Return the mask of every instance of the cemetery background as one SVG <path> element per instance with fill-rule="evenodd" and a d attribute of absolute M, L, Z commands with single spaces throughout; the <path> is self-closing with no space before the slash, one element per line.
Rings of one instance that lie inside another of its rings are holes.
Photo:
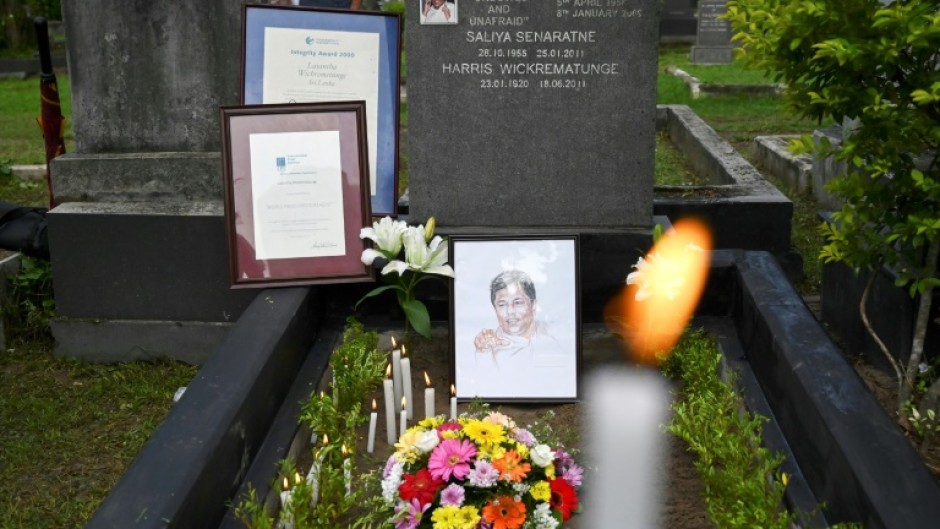
<path fill-rule="evenodd" d="M 661 77 L 659 103 L 688 103 L 722 134 L 738 147 L 747 147 L 738 149 L 747 155 L 753 133 L 778 132 L 804 132 L 813 125 L 795 121 L 786 125 L 770 124 L 765 120 L 754 121 L 752 114 L 734 117 L 731 108 L 742 108 L 741 101 L 747 101 L 747 106 L 754 106 L 743 111 L 749 112 L 761 106 L 775 109 L 768 114 L 779 114 L 779 107 L 774 108 L 775 103 L 770 99 L 731 96 L 727 100 L 694 102 L 688 99 L 681 87 L 672 86 L 673 80 L 667 77 Z M 46 366 L 39 369 L 57 371 L 58 377 L 74 384 L 70 370 L 76 368 L 70 367 L 65 369 Z M 4 376 L 9 376 L 13 373 L 30 371 L 32 369 L 15 367 L 9 370 L 5 364 Z M 804 284 L 804 292 L 812 297 L 814 286 L 812 280 Z M 40 205 L 46 200 L 37 193 L 35 202 Z M 22 187 L 15 180 L 9 180 L 13 188 Z M 137 435 L 145 439 L 145 431 L 140 431 Z M 28 357 L 17 360 L 25 362 L 32 360 Z M 83 366 L 79 370 L 83 372 L 91 367 Z M 55 366 L 57 361 L 46 358 Z M 803 252 L 803 256 L 810 256 L 808 252 Z M 32 199 L 25 197 L 24 203 Z M 795 239 L 800 237 L 795 233 Z M 45 356 L 49 353 L 39 353 Z M 669 96 L 671 90 L 675 91 Z M 812 265 L 807 266 L 812 270 Z M 117 375 L 118 378 L 125 375 Z"/>

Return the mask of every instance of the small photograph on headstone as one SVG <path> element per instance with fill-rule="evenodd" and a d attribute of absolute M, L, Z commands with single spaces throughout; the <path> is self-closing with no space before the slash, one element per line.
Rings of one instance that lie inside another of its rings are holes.
<path fill-rule="evenodd" d="M 456 24 L 458 19 L 458 7 L 457 6 L 458 0 L 417 0 L 421 14 L 420 19 L 421 24 L 435 25 L 446 24 Z"/>

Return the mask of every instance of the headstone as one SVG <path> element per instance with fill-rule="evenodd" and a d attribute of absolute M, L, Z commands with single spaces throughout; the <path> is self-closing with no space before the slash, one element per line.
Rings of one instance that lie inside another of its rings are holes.
<path fill-rule="evenodd" d="M 453 18 L 446 23 L 422 24 L 424 0 L 408 0 L 405 31 L 408 60 L 410 215 L 420 221 L 433 214 L 441 226 L 604 228 L 647 228 L 651 225 L 655 131 L 659 3 L 652 0 L 458 0 L 453 6 Z"/>
<path fill-rule="evenodd" d="M 697 0 L 665 0 L 660 23 L 660 42 L 695 42 L 697 28 L 696 9 Z"/>
<path fill-rule="evenodd" d="M 59 319 L 52 323 L 58 352 L 114 360 L 167 355 L 197 362 L 209 355 L 223 335 L 219 327 L 235 320 L 257 292 L 228 290 L 222 196 L 218 107 L 239 102 L 240 4 L 229 0 L 166 3 L 90 0 L 62 4 L 66 29 L 76 151 L 55 159 L 52 166 L 53 185 L 60 205 L 48 215 L 54 283 Z"/>
<path fill-rule="evenodd" d="M 733 47 L 731 43 L 732 34 L 729 21 L 718 18 L 727 12 L 726 0 L 699 0 L 698 13 L 698 30 L 696 38 L 696 44 L 692 47 L 691 54 L 692 62 L 698 64 L 714 64 L 731 63 L 733 59 Z"/>

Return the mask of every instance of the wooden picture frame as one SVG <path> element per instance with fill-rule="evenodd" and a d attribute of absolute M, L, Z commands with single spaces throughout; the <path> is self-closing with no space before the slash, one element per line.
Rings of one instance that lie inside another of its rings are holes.
<path fill-rule="evenodd" d="M 466 401 L 478 398 L 488 402 L 569 402 L 578 400 L 581 359 L 581 329 L 579 271 L 579 240 L 577 235 L 477 236 L 456 235 L 449 239 L 449 255 L 455 273 L 450 295 L 451 377 L 459 401 Z"/>
<path fill-rule="evenodd" d="M 398 216 L 398 195 L 401 20 L 397 14 L 371 11 L 352 11 L 290 6 L 245 4 L 243 8 L 243 27 L 241 69 L 241 102 L 246 105 L 365 100 L 366 106 L 370 173 L 373 177 L 370 189 L 373 216 Z"/>
<path fill-rule="evenodd" d="M 361 252 L 372 244 L 359 238 L 360 229 L 371 222 L 368 163 L 366 158 L 365 105 L 359 102 L 232 106 L 220 108 L 225 216 L 230 260 L 230 286 L 236 288 L 374 281 L 374 270 L 360 262 Z"/>

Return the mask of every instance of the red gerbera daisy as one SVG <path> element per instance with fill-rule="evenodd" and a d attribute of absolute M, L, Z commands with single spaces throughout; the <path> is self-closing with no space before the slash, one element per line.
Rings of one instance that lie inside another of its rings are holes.
<path fill-rule="evenodd" d="M 549 481 L 551 492 L 550 504 L 553 509 L 562 513 L 563 521 L 567 521 L 571 516 L 572 511 L 576 511 L 579 507 L 579 499 L 576 491 L 564 478 L 557 478 Z"/>
<path fill-rule="evenodd" d="M 423 468 L 413 475 L 407 473 L 403 475 L 403 482 L 399 487 L 399 492 L 402 499 L 409 502 L 413 499 L 417 499 L 421 505 L 431 503 L 441 487 L 444 483 L 442 480 L 433 478 L 427 468 Z"/>

